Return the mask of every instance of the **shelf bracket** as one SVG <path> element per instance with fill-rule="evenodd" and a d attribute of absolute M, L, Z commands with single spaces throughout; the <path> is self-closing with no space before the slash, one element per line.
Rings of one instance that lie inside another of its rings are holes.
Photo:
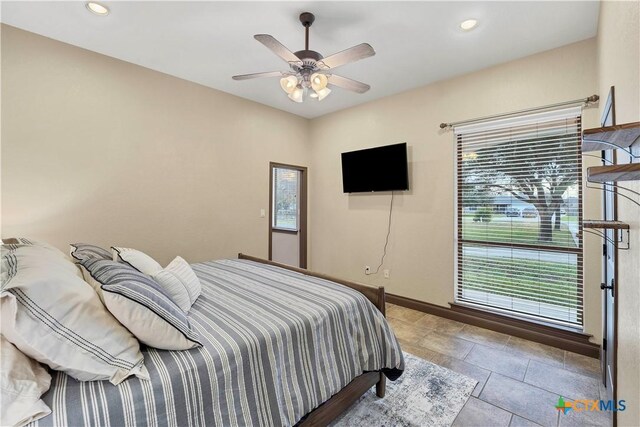
<path fill-rule="evenodd" d="M 639 140 L 636 138 L 635 142 L 628 147 L 621 146 L 607 141 L 602 140 L 585 138 L 583 136 L 583 142 L 591 142 L 598 143 L 609 146 L 613 149 L 621 150 L 627 154 L 632 159 L 636 159 L 640 158 L 640 156 L 633 154 L 631 147 Z"/>
<path fill-rule="evenodd" d="M 630 236 L 629 229 L 623 230 L 613 230 L 616 236 L 615 240 L 610 238 L 603 232 L 598 231 L 593 229 L 589 229 L 583 228 L 584 232 L 595 235 L 604 239 L 605 241 L 614 245 L 621 250 L 628 250 L 630 247 Z M 620 246 L 619 244 L 623 244 L 625 246 Z M 621 233 L 616 233 L 619 231 Z"/>

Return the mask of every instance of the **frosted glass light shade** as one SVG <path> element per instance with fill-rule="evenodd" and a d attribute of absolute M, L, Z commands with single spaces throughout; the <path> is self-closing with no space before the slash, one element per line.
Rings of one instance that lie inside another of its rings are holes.
<path fill-rule="evenodd" d="M 326 87 L 322 89 L 317 91 L 316 92 L 318 96 L 318 100 L 320 101 L 322 100 L 331 93 L 331 90 L 328 88 Z"/>
<path fill-rule="evenodd" d="M 313 73 L 315 74 L 312 74 L 310 79 L 312 88 L 317 92 L 323 89 L 325 89 L 328 83 L 328 79 L 326 75 L 317 73 Z"/>
<path fill-rule="evenodd" d="M 295 87 L 295 89 L 287 96 L 293 101 L 299 103 L 303 102 L 303 96 L 304 92 L 302 88 L 300 87 Z"/>
<path fill-rule="evenodd" d="M 293 76 L 286 76 L 288 77 L 284 77 L 280 80 L 280 84 L 283 90 L 288 94 L 292 94 L 295 90 L 298 83 L 297 77 Z"/>

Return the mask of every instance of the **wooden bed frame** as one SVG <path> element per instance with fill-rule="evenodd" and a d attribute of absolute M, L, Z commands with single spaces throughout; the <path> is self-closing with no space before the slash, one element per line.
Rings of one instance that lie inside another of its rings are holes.
<path fill-rule="evenodd" d="M 367 372 L 355 378 L 345 387 L 317 408 L 305 416 L 297 425 L 302 426 L 326 426 L 346 410 L 368 390 L 376 384 L 376 395 L 381 398 L 385 396 L 386 378 L 382 372 Z M 385 292 L 383 286 L 375 287 L 366 285 L 337 278 L 327 275 L 310 271 L 239 253 L 238 258 L 275 266 L 307 275 L 335 282 L 359 291 L 376 306 L 381 313 L 385 316 Z"/>

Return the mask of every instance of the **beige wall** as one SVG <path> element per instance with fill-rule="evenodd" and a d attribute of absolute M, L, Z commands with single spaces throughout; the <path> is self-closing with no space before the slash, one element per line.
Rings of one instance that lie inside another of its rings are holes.
<path fill-rule="evenodd" d="M 611 86 L 615 86 L 615 99 L 616 119 L 618 124 L 640 121 L 640 2 L 607 2 L 601 3 L 598 36 L 598 64 L 600 93 L 605 97 Z M 619 251 L 618 306 L 618 398 L 626 400 L 628 409 L 618 414 L 619 425 L 630 426 L 640 426 L 640 208 L 619 196 L 618 201 L 618 218 L 630 224 L 630 251 Z M 622 182 L 621 185 L 640 193 L 640 182 Z M 628 158 L 619 153 L 619 162 L 627 162 Z"/>
<path fill-rule="evenodd" d="M 146 250 L 164 264 L 178 253 L 192 262 L 232 256 L 239 251 L 267 257 L 268 218 L 259 218 L 260 209 L 268 209 L 269 161 L 304 165 L 308 163 L 307 120 L 243 99 L 134 65 L 3 25 L 2 40 L 2 236 L 23 235 L 48 241 L 62 248 L 72 241 L 84 241 L 106 246 L 111 245 L 131 246 Z"/>
<path fill-rule="evenodd" d="M 439 123 L 489 115 L 586 97 L 597 92 L 595 38 L 393 96 L 311 120 L 311 209 L 313 216 L 310 260 L 312 269 L 367 283 L 384 285 L 388 292 L 444 306 L 454 299 L 454 142 L 452 132 L 439 130 Z M 385 238 L 390 194 L 342 194 L 340 152 L 405 141 L 409 145 L 411 191 L 396 194 L 391 235 L 384 267 L 390 269 L 390 279 L 364 275 L 364 265 L 370 265 L 374 270 L 379 262 Z M 594 335 L 597 342 L 601 338 L 600 277 L 599 240 L 588 235 L 586 260 L 586 331 Z M 599 214 L 599 193 L 586 190 L 585 217 L 597 218 Z M 592 127 L 598 124 L 598 108 L 591 108 L 584 111 L 584 127 Z M 584 157 L 587 164 L 598 160 Z"/>
<path fill-rule="evenodd" d="M 451 132 L 439 131 L 439 122 L 470 118 L 585 97 L 597 92 L 596 42 L 589 40 L 407 92 L 309 121 L 182 80 L 12 28 L 2 26 L 2 236 L 29 235 L 64 247 L 68 242 L 82 240 L 104 245 L 115 244 L 143 248 L 163 262 L 180 253 L 191 262 L 234 255 L 238 251 L 267 256 L 267 219 L 259 217 L 259 209 L 268 207 L 268 161 L 310 166 L 310 268 L 361 281 L 386 285 L 389 292 L 445 306 L 453 300 L 454 222 L 454 146 Z M 390 280 L 364 275 L 363 265 L 377 266 L 384 241 L 389 195 L 344 195 L 341 190 L 340 152 L 403 141 L 410 143 L 411 191 L 396 198 L 391 238 L 385 267 L 391 270 Z M 587 237 L 586 331 L 600 340 L 600 264 L 598 239 Z M 599 216 L 599 194 L 586 191 L 585 218 Z M 598 110 L 585 109 L 584 127 L 597 126 Z"/>

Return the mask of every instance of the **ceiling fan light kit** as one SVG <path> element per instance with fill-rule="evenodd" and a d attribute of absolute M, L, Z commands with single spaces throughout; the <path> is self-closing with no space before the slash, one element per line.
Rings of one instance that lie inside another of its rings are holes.
<path fill-rule="evenodd" d="M 304 94 L 305 90 L 299 85 L 294 88 L 294 89 L 288 96 L 291 100 L 298 103 L 302 103 L 304 99 Z"/>
<path fill-rule="evenodd" d="M 287 94 L 291 94 L 296 88 L 298 81 L 296 77 L 291 75 L 290 76 L 284 77 L 280 80 L 280 83 L 282 88 Z"/>
<path fill-rule="evenodd" d="M 302 103 L 307 96 L 321 101 L 333 91 L 328 86 L 334 86 L 358 93 L 364 93 L 370 89 L 369 85 L 347 78 L 331 74 L 332 69 L 350 63 L 375 55 L 375 51 L 369 44 L 363 43 L 324 58 L 320 53 L 309 49 L 309 29 L 316 17 L 311 13 L 304 12 L 299 17 L 301 23 L 305 29 L 305 49 L 296 52 L 292 52 L 273 37 L 267 34 L 258 34 L 253 37 L 260 42 L 289 64 L 291 71 L 281 72 L 274 71 L 233 76 L 233 80 L 243 80 L 266 77 L 281 77 L 280 86 L 292 101 Z"/>

